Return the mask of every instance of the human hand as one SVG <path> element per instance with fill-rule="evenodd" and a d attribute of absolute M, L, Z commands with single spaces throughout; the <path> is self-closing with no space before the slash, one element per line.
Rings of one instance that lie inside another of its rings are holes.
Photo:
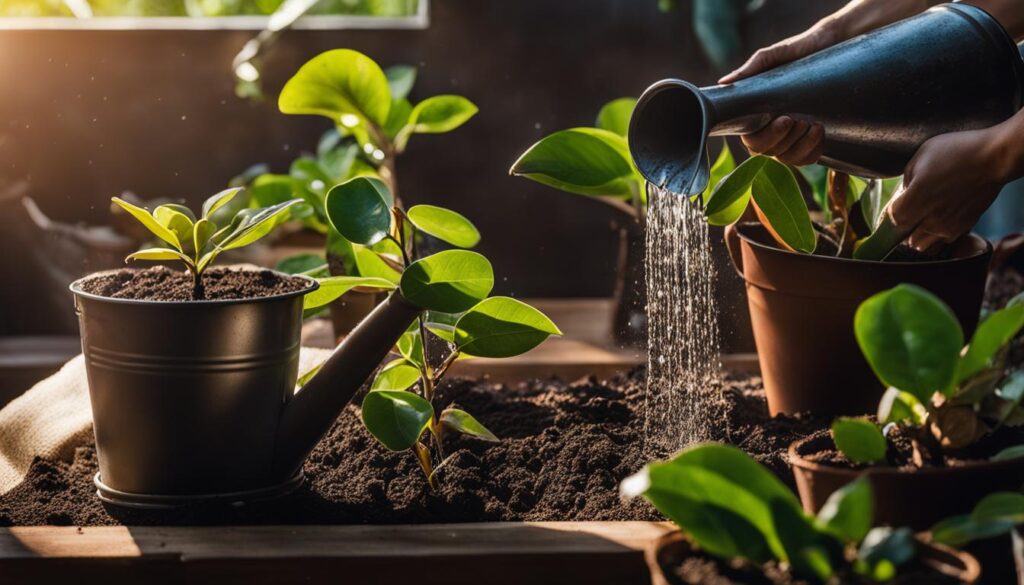
<path fill-rule="evenodd" d="M 929 253 L 969 232 L 1009 179 L 1006 175 L 1002 134 L 1003 128 L 997 126 L 992 128 L 951 133 L 933 137 L 922 145 L 906 167 L 901 191 L 895 194 L 886 211 L 896 228 L 910 234 L 907 244 L 920 252 Z"/>

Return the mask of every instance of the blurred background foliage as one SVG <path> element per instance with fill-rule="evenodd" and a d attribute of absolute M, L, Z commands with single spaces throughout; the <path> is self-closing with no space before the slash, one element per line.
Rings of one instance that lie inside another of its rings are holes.
<path fill-rule="evenodd" d="M 278 9 L 285 0 L 34 0 L 0 0 L 0 16 L 13 17 L 26 17 L 75 16 L 77 3 L 86 3 L 94 16 L 131 16 L 135 17 L 178 16 L 212 16 L 269 15 Z M 391 17 L 398 16 L 408 16 L 416 14 L 419 0 L 319 0 L 307 14 L 338 15 L 365 15 Z"/>

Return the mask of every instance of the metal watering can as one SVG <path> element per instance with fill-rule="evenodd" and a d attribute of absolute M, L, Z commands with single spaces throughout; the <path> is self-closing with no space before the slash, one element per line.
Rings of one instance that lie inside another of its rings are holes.
<path fill-rule="evenodd" d="M 309 288 L 292 293 L 252 299 L 176 302 L 118 299 L 86 293 L 79 280 L 72 284 L 87 371 L 100 471 L 94 481 L 100 498 L 107 503 L 136 508 L 168 508 L 210 500 L 245 501 L 281 496 L 302 485 L 302 462 L 421 310 L 395 291 L 339 344 L 316 376 L 295 393 L 304 296 L 319 285 L 308 277 Z"/>
<path fill-rule="evenodd" d="M 700 88 L 683 80 L 667 79 L 653 84 L 639 99 L 629 125 L 629 144 L 635 164 L 650 183 L 677 193 L 693 196 L 706 188 L 710 167 L 706 144 L 708 136 L 747 134 L 760 130 L 779 114 L 825 125 L 825 141 L 821 163 L 837 170 L 865 177 L 898 176 L 923 142 L 938 134 L 989 127 L 1005 120 L 1020 110 L 1024 88 L 1024 60 L 1012 38 L 993 17 L 978 7 L 962 4 L 946 4 L 839 44 L 783 66 L 734 83 Z"/>

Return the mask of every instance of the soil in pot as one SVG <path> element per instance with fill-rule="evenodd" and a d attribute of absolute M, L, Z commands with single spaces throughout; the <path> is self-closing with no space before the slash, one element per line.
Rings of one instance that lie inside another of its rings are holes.
<path fill-rule="evenodd" d="M 105 297 L 136 300 L 165 301 L 193 301 L 192 277 L 188 272 L 160 266 L 154 266 L 144 269 L 128 268 L 101 273 L 83 282 L 81 287 L 84 292 Z M 292 278 L 280 273 L 263 269 L 250 270 L 224 267 L 213 267 L 203 272 L 203 283 L 205 300 L 228 300 L 267 297 L 299 291 L 309 287 L 309 280 Z"/>
<path fill-rule="evenodd" d="M 411 454 L 388 452 L 363 429 L 356 406 L 349 405 L 305 463 L 306 485 L 290 496 L 276 501 L 234 506 L 202 506 L 170 513 L 138 513 L 102 506 L 91 481 L 98 468 L 92 443 L 79 447 L 71 461 L 36 459 L 25 482 L 0 498 L 0 525 L 216 524 L 316 524 L 492 521 L 659 520 L 657 512 L 640 498 L 625 503 L 618 497 L 618 483 L 653 458 L 667 454 L 646 452 L 642 444 L 643 368 L 603 383 L 587 378 L 570 384 L 557 381 L 535 381 L 512 388 L 477 380 L 450 380 L 440 392 L 439 403 L 453 402 L 473 413 L 503 440 L 496 445 L 465 438 L 450 441 L 448 452 L 453 453 L 440 494 L 427 493 L 422 475 Z M 804 417 L 768 418 L 767 404 L 758 378 L 735 376 L 726 381 L 721 400 L 706 422 L 720 440 L 738 444 L 774 470 L 792 486 L 793 478 L 784 457 L 790 441 L 824 427 L 826 422 Z"/>

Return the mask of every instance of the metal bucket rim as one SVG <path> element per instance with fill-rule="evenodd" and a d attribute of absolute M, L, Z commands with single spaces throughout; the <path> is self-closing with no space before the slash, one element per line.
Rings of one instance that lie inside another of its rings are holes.
<path fill-rule="evenodd" d="M 92 273 L 76 280 L 69 285 L 69 290 L 76 296 L 93 301 L 124 305 L 153 306 L 165 307 L 170 306 L 216 306 L 280 300 L 306 295 L 318 289 L 320 285 L 316 279 L 305 275 L 295 275 L 268 268 L 258 268 L 259 271 L 268 271 L 282 277 L 295 278 L 307 281 L 308 287 L 300 290 L 267 296 L 232 299 L 213 299 L 178 301 L 168 301 L 145 299 L 130 299 L 109 297 L 84 291 L 81 287 L 83 283 L 93 278 L 106 274 L 118 272 L 124 269 L 114 269 Z M 256 269 L 247 267 L 240 270 L 256 271 Z M 223 266 L 230 269 L 235 266 Z"/>

